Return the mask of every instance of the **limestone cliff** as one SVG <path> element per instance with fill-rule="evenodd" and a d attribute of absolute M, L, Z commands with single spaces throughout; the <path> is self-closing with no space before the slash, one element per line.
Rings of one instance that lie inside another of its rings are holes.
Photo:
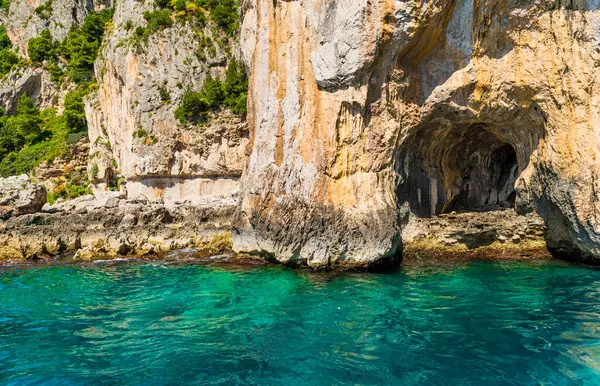
<path fill-rule="evenodd" d="M 92 0 L 83 2 L 75 0 L 37 0 L 27 1 L 15 0 L 8 2 L 8 9 L 0 11 L 0 24 L 6 27 L 9 36 L 12 42 L 20 51 L 25 56 L 29 39 L 39 36 L 42 31 L 49 30 L 53 38 L 59 41 L 64 40 L 72 26 L 81 24 L 89 13 L 103 9 L 112 7 L 112 0 Z"/>
<path fill-rule="evenodd" d="M 200 90 L 208 73 L 218 78 L 225 76 L 228 60 L 227 49 L 235 55 L 235 40 L 230 40 L 222 47 L 215 44 L 211 53 L 204 57 L 197 52 L 202 51 L 200 33 L 213 43 L 222 38 L 209 24 L 198 33 L 186 21 L 176 21 L 172 27 L 161 29 L 144 41 L 136 41 L 135 30 L 147 25 L 142 13 L 155 9 L 151 2 L 141 4 L 134 0 L 127 0 L 117 3 L 113 23 L 115 27 L 107 36 L 96 69 L 99 91 L 89 97 L 86 109 L 91 145 L 89 170 L 95 180 L 97 195 L 119 177 L 127 181 L 126 189 L 129 197 L 144 196 L 151 199 L 178 200 L 198 200 L 204 197 L 227 197 L 237 193 L 248 132 L 244 119 L 224 110 L 203 126 L 183 125 L 176 119 L 174 113 L 186 90 Z"/>
<path fill-rule="evenodd" d="M 600 11 L 598 1 L 572 0 L 414 0 L 398 1 L 386 0 L 292 1 L 246 0 L 243 5 L 242 50 L 250 72 L 249 117 L 252 149 L 243 179 L 243 198 L 237 215 L 234 247 L 239 251 L 268 253 L 283 262 L 303 261 L 314 268 L 333 265 L 362 266 L 398 256 L 402 249 L 402 230 L 411 215 L 423 217 L 456 210 L 475 211 L 515 206 L 519 212 L 537 211 L 546 221 L 548 246 L 555 252 L 581 251 L 585 256 L 600 257 L 600 217 L 599 74 Z"/>

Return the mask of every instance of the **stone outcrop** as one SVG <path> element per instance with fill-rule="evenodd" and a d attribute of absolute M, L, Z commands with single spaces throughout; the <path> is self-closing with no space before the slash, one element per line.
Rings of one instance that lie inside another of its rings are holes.
<path fill-rule="evenodd" d="M 128 197 L 140 196 L 170 200 L 195 200 L 207 196 L 228 197 L 237 193 L 244 159 L 244 150 L 248 140 L 247 123 L 241 118 L 225 111 L 202 127 L 182 125 L 173 115 L 187 89 L 200 90 L 208 73 L 215 77 L 224 77 L 228 59 L 223 49 L 215 45 L 215 52 L 205 60 L 199 58 L 200 43 L 191 25 L 181 21 L 175 22 L 173 27 L 163 29 L 149 37 L 148 42 L 136 42 L 133 36 L 136 27 L 146 25 L 142 13 L 153 9 L 152 3 L 142 4 L 134 0 L 125 0 L 117 4 L 113 23 L 116 28 L 106 35 L 101 57 L 95 66 L 99 87 L 97 94 L 90 97 L 86 107 L 91 145 L 91 157 L 89 169 L 98 193 L 119 178 L 126 179 Z M 202 32 L 212 42 L 216 41 L 215 31 L 207 26 Z"/>
<path fill-rule="evenodd" d="M 600 2 L 581 0 L 402 1 L 382 0 L 307 0 L 299 1 L 243 0 L 241 37 L 222 36 L 209 24 L 203 29 L 173 15 L 173 27 L 157 29 L 146 41 L 144 12 L 156 9 L 153 3 L 127 0 L 115 3 L 114 19 L 107 29 L 94 71 L 98 87 L 85 99 L 90 141 L 88 160 L 82 151 L 56 164 L 44 163 L 34 172 L 51 185 L 67 169 L 80 169 L 85 162 L 98 199 L 46 207 L 47 212 L 10 218 L 4 222 L 4 252 L 26 258 L 81 250 L 78 256 L 163 251 L 195 243 L 183 243 L 208 229 L 193 222 L 200 218 L 219 219 L 216 233 L 231 229 L 236 252 L 258 254 L 283 263 L 306 264 L 314 268 L 381 266 L 422 249 L 446 250 L 477 244 L 478 234 L 494 235 L 491 243 L 504 249 L 514 246 L 543 250 L 538 214 L 544 221 L 543 236 L 549 250 L 560 257 L 600 259 L 599 79 Z M 228 58 L 241 53 L 250 75 L 247 120 L 223 109 L 203 125 L 183 125 L 173 115 L 186 90 L 200 91 L 208 75 L 223 78 Z M 62 40 L 73 22 L 80 23 L 88 12 L 114 5 L 108 0 L 74 4 L 71 0 L 55 0 L 49 3 L 12 1 L 8 11 L 0 11 L 0 20 L 23 55 L 29 39 L 48 28 L 56 40 Z M 19 68 L 0 83 L 0 103 L 10 114 L 23 92 L 33 97 L 41 108 L 60 106 L 68 85 L 59 90 L 51 84 L 47 70 Z M 169 204 L 178 207 L 172 215 L 181 226 L 162 238 L 158 248 L 147 248 L 156 233 L 168 228 L 161 214 Z M 83 223 L 84 212 L 96 234 L 73 227 L 64 243 L 60 238 L 60 226 Z M 148 221 L 131 220 L 136 210 L 147 214 Z M 53 236 L 45 244 L 34 239 L 45 232 Z M 469 224 L 471 216 L 486 219 L 484 225 Z M 206 205 L 221 209 L 205 217 Z M 232 224 L 223 219 L 233 215 Z"/>
<path fill-rule="evenodd" d="M 57 104 L 62 104 L 61 99 L 64 99 L 64 93 L 50 81 L 50 74 L 46 70 L 39 68 L 27 68 L 23 69 L 19 68 L 8 74 L 6 78 L 0 80 L 0 106 L 8 113 L 16 113 L 19 100 L 23 94 L 36 101 L 39 108 L 43 109 L 51 107 Z"/>
<path fill-rule="evenodd" d="M 68 153 L 62 157 L 53 159 L 52 161 L 44 161 L 33 170 L 30 174 L 45 187 L 46 191 L 51 192 L 58 186 L 63 185 L 67 182 L 69 176 L 75 173 L 83 177 L 87 177 L 87 169 L 89 153 L 89 142 L 86 136 L 70 147 Z"/>
<path fill-rule="evenodd" d="M 533 213 L 519 215 L 512 209 L 481 212 L 448 213 L 433 217 L 421 217 L 411 216 L 409 222 L 403 226 L 402 238 L 403 244 L 403 263 L 419 260 L 437 262 L 449 260 L 488 259 L 494 260 L 505 259 L 547 259 L 552 257 L 546 247 L 544 222 L 541 218 Z"/>
<path fill-rule="evenodd" d="M 167 204 L 140 200 L 121 200 L 114 198 L 102 201 L 97 200 L 92 196 L 84 196 L 79 198 L 58 204 L 45 206 L 43 212 L 16 217 L 0 222 L 0 260 L 17 261 L 53 258 L 58 256 L 71 255 L 80 260 L 105 259 L 128 255 L 139 256 L 151 256 L 186 248 L 193 248 L 196 255 L 214 255 L 231 250 L 231 240 L 230 225 L 235 206 L 234 201 L 212 200 L 192 204 L 183 202 Z"/>
<path fill-rule="evenodd" d="M 342 266 L 366 266 L 401 254 L 403 229 L 412 216 L 423 217 L 454 211 L 488 210 L 514 206 L 520 213 L 537 211 L 546 222 L 548 247 L 554 252 L 600 257 L 600 220 L 599 103 L 598 77 L 600 18 L 597 2 L 580 0 L 406 1 L 375 0 L 305 1 L 246 0 L 243 4 L 242 50 L 250 72 L 249 117 L 252 146 L 244 176 L 242 201 L 235 220 L 234 246 L 237 251 L 265 253 L 282 262 L 304 262 L 313 267 Z"/>
<path fill-rule="evenodd" d="M 0 218 L 4 219 L 27 214 L 35 213 L 41 210 L 46 201 L 46 191 L 44 187 L 30 180 L 27 175 L 21 175 L 5 178 L 0 178 Z"/>

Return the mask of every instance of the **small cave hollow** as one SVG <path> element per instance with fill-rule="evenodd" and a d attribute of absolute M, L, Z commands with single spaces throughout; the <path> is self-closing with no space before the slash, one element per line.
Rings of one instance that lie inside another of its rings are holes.
<path fill-rule="evenodd" d="M 421 127 L 413 137 L 409 139 L 399 153 L 398 171 L 400 176 L 400 183 L 398 189 L 399 203 L 408 202 L 411 212 L 420 217 L 428 217 L 451 212 L 478 212 L 514 208 L 518 193 L 516 187 L 519 176 L 529 164 L 529 159 L 539 140 L 539 136 L 535 130 L 519 130 L 483 123 L 461 124 L 444 122 L 440 124 Z"/>
<path fill-rule="evenodd" d="M 514 188 L 517 176 L 518 166 L 516 153 L 511 144 L 503 143 L 491 134 L 488 140 L 481 143 L 479 147 L 474 148 L 467 143 L 461 143 L 452 162 L 454 169 L 449 171 L 454 174 L 451 188 L 452 194 L 446 202 L 443 211 L 471 211 L 492 210 L 510 207 L 514 205 L 516 193 Z"/>

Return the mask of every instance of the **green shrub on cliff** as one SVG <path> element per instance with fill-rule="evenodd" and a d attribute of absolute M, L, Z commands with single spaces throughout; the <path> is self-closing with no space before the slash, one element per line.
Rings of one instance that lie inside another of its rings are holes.
<path fill-rule="evenodd" d="M 0 49 L 11 48 L 12 44 L 9 38 L 6 30 L 4 26 L 0 25 Z"/>
<path fill-rule="evenodd" d="M 217 111 L 224 107 L 228 107 L 235 113 L 243 116 L 246 112 L 246 104 L 248 85 L 247 77 L 245 71 L 240 67 L 235 59 L 231 59 L 228 67 L 225 81 L 221 82 L 218 78 L 214 79 L 209 73 L 200 92 L 195 92 L 188 89 L 184 94 L 181 103 L 175 111 L 175 117 L 183 124 L 189 123 L 196 124 L 206 122 L 211 111 Z"/>
<path fill-rule="evenodd" d="M 29 172 L 42 161 L 66 155 L 71 144 L 82 138 L 87 128 L 83 111 L 83 97 L 85 90 L 80 87 L 66 95 L 63 115 L 57 115 L 55 109 L 39 110 L 28 96 L 24 94 L 19 101 L 16 114 L 10 115 L 0 114 L 0 176 L 5 176 Z"/>
<path fill-rule="evenodd" d="M 234 57 L 230 62 L 227 70 L 225 83 L 224 84 L 224 91 L 226 96 L 223 103 L 235 113 L 239 115 L 243 115 L 246 114 L 247 108 L 247 101 L 248 81 L 247 76 L 243 68 L 242 69 L 238 64 Z"/>
<path fill-rule="evenodd" d="M 175 111 L 175 116 L 182 124 L 189 123 L 196 124 L 206 122 L 208 115 L 207 113 L 208 109 L 207 105 L 202 98 L 201 93 L 192 91 L 188 89 L 184 94 L 181 103 Z"/>
<path fill-rule="evenodd" d="M 61 116 L 57 116 L 55 110 L 51 109 L 43 111 L 37 111 L 39 115 L 35 116 L 35 111 L 27 107 L 32 115 L 24 119 L 18 115 L 8 117 L 8 124 L 5 132 L 4 129 L 0 136 L 0 141 L 4 147 L 5 134 L 16 137 L 16 141 L 12 141 L 13 149 L 7 149 L 3 148 L 2 158 L 0 162 L 0 176 L 4 177 L 17 174 L 27 173 L 37 166 L 42 160 L 50 160 L 63 155 L 67 154 L 69 146 L 66 141 L 67 132 L 64 129 L 63 121 Z M 19 121 L 29 121 L 29 124 L 40 123 L 30 135 L 30 143 L 24 143 L 24 139 L 20 136 L 15 136 L 15 125 L 24 123 Z M 38 130 L 40 135 L 34 135 Z"/>
<path fill-rule="evenodd" d="M 87 130 L 87 123 L 84 110 L 84 103 L 83 99 L 88 90 L 80 87 L 70 92 L 65 96 L 64 105 L 64 110 L 63 115 L 67 129 L 71 132 L 79 132 Z"/>
<path fill-rule="evenodd" d="M 28 43 L 28 48 L 27 50 L 29 58 L 34 62 L 40 63 L 46 60 L 53 59 L 57 56 L 55 50 L 57 45 L 53 40 L 49 30 L 45 30 L 40 33 L 39 37 L 31 38 Z"/>
<path fill-rule="evenodd" d="M 9 73 L 20 61 L 20 59 L 16 53 L 10 49 L 0 49 L 0 77 L 1 77 Z"/>
<path fill-rule="evenodd" d="M 53 81 L 60 82 L 66 75 L 78 85 L 65 96 L 63 113 L 59 115 L 55 109 L 39 110 L 31 99 L 25 93 L 21 96 L 15 113 L 10 114 L 0 111 L 0 177 L 29 172 L 43 161 L 66 155 L 72 145 L 85 136 L 87 125 L 84 110 L 84 97 L 93 87 L 93 66 L 99 51 L 106 27 L 112 19 L 112 9 L 87 15 L 82 26 L 72 28 L 63 42 L 55 42 L 48 30 L 42 31 L 38 37 L 31 39 L 28 43 L 28 54 L 33 63 L 44 66 L 49 70 Z M 22 60 L 11 49 L 11 44 L 4 28 L 0 26 L 0 76 L 4 75 Z M 82 184 L 72 184 L 66 187 L 68 199 L 83 192 Z"/>
<path fill-rule="evenodd" d="M 49 0 L 48 2 L 35 8 L 34 12 L 42 19 L 45 20 L 49 20 L 52 15 L 53 9 L 52 4 L 53 0 Z"/>
<path fill-rule="evenodd" d="M 58 50 L 59 54 L 67 61 L 67 66 L 69 78 L 76 83 L 84 83 L 93 80 L 93 67 L 99 51 L 105 31 L 105 27 L 112 19 L 114 13 L 112 9 L 106 9 L 98 13 L 92 13 L 86 17 L 83 24 L 78 28 L 72 28 L 67 37 L 61 44 Z"/>
<path fill-rule="evenodd" d="M 67 74 L 72 81 L 80 84 L 90 82 L 93 78 L 93 66 L 98 54 L 105 31 L 105 26 L 112 20 L 113 10 L 106 9 L 98 13 L 92 13 L 86 16 L 83 24 L 70 30 L 65 40 L 60 43 L 54 41 L 49 31 L 45 29 L 38 37 L 30 39 L 28 45 L 28 55 L 31 60 L 36 63 L 46 62 L 46 66 L 51 73 L 53 80 L 58 82 L 64 75 L 62 63 L 66 63 Z"/>
<path fill-rule="evenodd" d="M 213 78 L 209 72 L 206 78 L 202 89 L 200 92 L 201 97 L 209 110 L 216 110 L 222 105 L 225 98 L 223 83 L 217 78 Z"/>
<path fill-rule="evenodd" d="M 171 17 L 171 13 L 166 10 L 156 10 L 149 12 L 144 12 L 143 16 L 147 23 L 145 27 L 138 26 L 135 31 L 133 38 L 134 41 L 139 47 L 140 43 L 146 43 L 151 35 L 162 29 L 166 28 L 170 28 L 173 24 Z"/>
<path fill-rule="evenodd" d="M 82 196 L 92 194 L 89 181 L 86 174 L 76 171 L 72 171 L 67 174 L 65 183 L 57 185 L 54 189 L 47 194 L 46 201 L 51 204 L 54 204 L 59 197 L 65 200 L 70 200 Z"/>
<path fill-rule="evenodd" d="M 92 164 L 90 172 L 93 179 L 97 179 L 99 171 L 99 169 L 98 165 L 94 163 L 95 164 Z"/>
<path fill-rule="evenodd" d="M 20 61 L 19 57 L 12 49 L 12 44 L 8 36 L 5 28 L 0 25 L 0 77 L 2 77 L 10 72 Z"/>
<path fill-rule="evenodd" d="M 223 31 L 230 36 L 239 28 L 240 20 L 239 0 L 197 0 L 193 1 L 183 0 L 155 0 L 155 5 L 165 12 L 175 12 L 179 19 L 185 20 L 192 23 L 199 28 L 204 28 L 207 22 L 207 15 L 204 13 L 207 12 L 210 19 Z"/>
<path fill-rule="evenodd" d="M 238 2 L 237 0 L 200 0 L 199 2 L 201 6 L 210 9 L 210 17 L 222 30 L 231 35 L 238 29 L 240 17 Z"/>

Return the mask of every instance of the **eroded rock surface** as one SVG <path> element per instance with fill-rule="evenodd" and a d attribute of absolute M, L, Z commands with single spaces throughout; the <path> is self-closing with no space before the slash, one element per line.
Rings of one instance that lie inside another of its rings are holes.
<path fill-rule="evenodd" d="M 46 70 L 39 68 L 29 68 L 23 69 L 19 68 L 8 74 L 6 78 L 0 80 L 0 105 L 6 112 L 12 114 L 16 113 L 17 108 L 20 97 L 24 94 L 36 101 L 39 108 L 43 109 L 51 107 L 58 103 L 64 96 L 60 89 L 50 81 L 50 75 Z"/>
<path fill-rule="evenodd" d="M 600 105 L 599 74 L 600 13 L 597 2 L 541 0 L 373 1 L 293 1 L 245 0 L 241 50 L 250 69 L 249 121 L 251 128 L 252 150 L 243 181 L 243 200 L 235 222 L 234 247 L 239 251 L 266 253 L 283 262 L 302 261 L 313 267 L 366 265 L 401 253 L 402 230 L 411 214 L 425 217 L 455 210 L 486 210 L 515 206 L 520 213 L 538 211 L 548 227 L 547 240 L 550 250 L 600 257 L 600 215 L 599 109 Z"/>
<path fill-rule="evenodd" d="M 200 90 L 209 71 L 215 77 L 223 77 L 227 67 L 227 55 L 216 45 L 214 55 L 202 61 L 196 54 L 200 48 L 200 43 L 190 24 L 179 22 L 150 36 L 148 42 L 136 43 L 132 38 L 136 27 L 146 25 L 142 13 L 153 9 L 152 3 L 142 4 L 134 0 L 127 0 L 117 3 L 113 23 L 116 28 L 105 36 L 105 42 L 100 59 L 95 66 L 99 87 L 97 94 L 90 97 L 86 108 L 91 144 L 91 157 L 89 169 L 98 191 L 105 189 L 118 174 L 127 180 L 127 193 L 130 198 L 140 196 L 170 200 L 192 200 L 207 196 L 228 197 L 237 193 L 248 137 L 247 123 L 240 117 L 226 111 L 219 114 L 203 127 L 182 125 L 173 115 L 187 89 Z M 204 34 L 212 41 L 219 39 L 210 28 L 206 27 Z"/>
<path fill-rule="evenodd" d="M 534 213 L 519 215 L 511 209 L 481 212 L 450 213 L 428 218 L 413 216 L 403 228 L 403 263 L 415 260 L 428 260 L 437 261 L 465 259 L 530 259 L 551 258 L 550 254 L 546 247 L 544 221 Z"/>
<path fill-rule="evenodd" d="M 46 190 L 43 186 L 31 181 L 27 175 L 21 175 L 4 178 L 0 178 L 0 218 L 5 219 L 26 214 L 36 213 L 41 210 L 46 201 Z"/>
<path fill-rule="evenodd" d="M 85 260 L 111 258 L 127 255 L 141 256 L 152 255 L 187 248 L 195 248 L 198 254 L 217 254 L 231 250 L 231 240 L 230 225 L 235 206 L 233 201 L 216 200 L 193 204 L 184 202 L 167 204 L 140 200 L 121 200 L 116 198 L 100 201 L 91 196 L 84 196 L 77 199 L 50 206 L 46 205 L 43 212 L 16 217 L 0 222 L 0 260 L 18 261 L 48 258 L 75 253 L 75 259 Z"/>

